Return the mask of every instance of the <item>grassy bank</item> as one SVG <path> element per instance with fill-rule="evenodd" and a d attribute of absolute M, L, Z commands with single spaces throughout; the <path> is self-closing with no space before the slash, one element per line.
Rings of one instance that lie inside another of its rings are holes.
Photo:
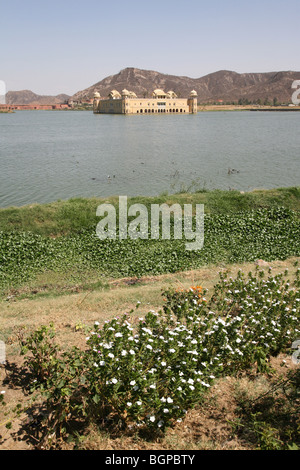
<path fill-rule="evenodd" d="M 48 236 L 66 235 L 77 232 L 82 229 L 93 227 L 99 220 L 96 216 L 96 210 L 99 204 L 106 202 L 113 204 L 117 207 L 118 203 L 118 197 L 110 197 L 106 198 L 76 198 L 65 201 L 58 201 L 47 204 L 33 204 L 22 207 L 13 207 L 0 210 L 0 231 L 16 230 L 23 231 L 30 231 L 36 234 Z M 128 198 L 128 206 L 137 203 L 144 204 L 148 209 L 153 204 L 160 204 L 165 203 L 170 205 L 175 203 L 182 204 L 205 204 L 205 214 L 228 214 L 255 209 L 266 208 L 274 208 L 280 206 L 300 212 L 300 187 L 292 187 L 267 190 L 256 190 L 251 192 L 227 191 L 216 190 L 191 193 L 164 195 L 153 197 L 136 197 Z"/>
<path fill-rule="evenodd" d="M 96 215 L 96 208 L 100 203 L 109 202 L 117 206 L 119 198 L 99 199 L 76 199 L 48 204 L 5 209 L 0 211 L 0 291 L 6 295 L 10 292 L 15 293 L 29 286 L 32 291 L 47 291 L 55 289 L 69 289 L 73 286 L 89 287 L 106 284 L 107 280 L 113 278 L 150 276 L 183 271 L 220 263 L 237 263 L 251 261 L 262 258 L 267 261 L 299 256 L 300 250 L 300 188 L 285 188 L 276 190 L 251 192 L 242 194 L 234 191 L 212 191 L 190 194 L 181 194 L 151 198 L 132 198 L 128 200 L 128 207 L 135 203 L 144 204 L 150 211 L 150 204 L 181 204 L 204 204 L 205 213 L 204 246 L 201 251 L 189 251 L 185 249 L 185 239 L 157 240 L 148 239 L 144 240 L 99 240 L 96 234 L 96 226 L 100 219 Z"/>
<path fill-rule="evenodd" d="M 176 450 L 253 449 L 276 450 L 299 449 L 299 372 L 292 360 L 291 342 L 299 337 L 300 194 L 300 187 L 242 193 L 231 191 L 211 191 L 188 194 L 165 195 L 154 198 L 130 198 L 127 204 L 140 203 L 148 207 L 152 204 L 205 204 L 205 234 L 203 250 L 192 252 L 185 251 L 184 240 L 99 240 L 95 235 L 97 206 L 105 201 L 118 205 L 118 198 L 98 199 L 79 199 L 0 210 L 0 339 L 6 343 L 7 364 L 0 367 L 0 396 L 0 449 L 49 449 Z M 170 308 L 182 325 L 165 324 L 162 338 L 152 313 L 147 324 L 138 323 L 151 312 L 161 312 L 165 308 Z M 129 325 L 118 323 L 125 313 L 142 340 L 130 343 L 122 338 Z M 157 433 L 157 425 L 164 419 L 166 406 L 172 411 L 175 422 L 163 432 Z M 87 350 L 87 340 L 96 327 L 105 340 Z M 131 381 L 140 381 L 143 375 L 148 385 L 143 393 L 131 389 Z M 97 365 L 99 351 L 106 356 L 105 371 Z M 20 353 L 20 343 L 27 347 L 26 363 Z M 137 359 L 130 365 L 126 360 L 133 350 Z M 54 336 L 48 339 L 50 322 L 54 324 Z M 38 395 L 32 393 L 32 383 L 40 387 Z M 173 348 L 168 350 L 164 338 L 168 338 Z M 213 356 L 219 358 L 214 367 L 210 360 Z M 175 389 L 172 379 L 175 375 L 178 382 Z M 180 415 L 177 406 L 188 411 Z M 137 409 L 142 401 L 146 409 Z M 136 420 L 141 427 L 131 427 Z"/>

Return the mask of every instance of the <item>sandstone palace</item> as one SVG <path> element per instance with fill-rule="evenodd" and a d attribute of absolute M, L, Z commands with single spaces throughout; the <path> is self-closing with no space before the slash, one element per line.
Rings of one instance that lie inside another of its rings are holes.
<path fill-rule="evenodd" d="M 94 113 L 113 114 L 148 114 L 157 113 L 180 114 L 197 114 L 197 93 L 195 90 L 191 91 L 188 98 L 178 98 L 176 94 L 172 91 L 168 91 L 167 93 L 160 89 L 155 89 L 152 94 L 152 98 L 138 98 L 135 93 L 125 89 L 120 93 L 116 90 L 112 90 L 109 94 L 107 98 L 102 98 L 98 92 L 94 93 L 93 109 Z"/>

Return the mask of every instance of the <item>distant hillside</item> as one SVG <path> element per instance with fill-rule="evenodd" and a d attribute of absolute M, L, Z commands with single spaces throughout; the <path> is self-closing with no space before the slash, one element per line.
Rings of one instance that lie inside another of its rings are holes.
<path fill-rule="evenodd" d="M 237 101 L 241 99 L 247 99 L 251 101 L 260 99 L 264 100 L 267 98 L 272 101 L 275 97 L 280 102 L 290 103 L 293 91 L 291 87 L 294 80 L 300 80 L 300 72 L 288 71 L 261 73 L 247 73 L 241 74 L 231 71 L 222 70 L 199 78 L 192 78 L 184 76 L 169 75 L 161 73 L 155 71 L 143 70 L 135 68 L 125 68 L 117 74 L 109 76 L 84 90 L 78 92 L 71 98 L 75 100 L 91 99 L 96 90 L 103 96 L 107 96 L 112 89 L 116 89 L 120 91 L 125 88 L 135 92 L 139 97 L 148 96 L 150 97 L 152 92 L 155 88 L 161 88 L 167 91 L 172 90 L 179 96 L 185 97 L 194 88 L 198 94 L 198 102 L 203 103 L 221 100 L 227 102 Z"/>
<path fill-rule="evenodd" d="M 54 96 L 38 95 L 29 90 L 23 90 L 21 91 L 8 91 L 6 94 L 6 104 L 11 105 L 19 104 L 22 105 L 37 105 L 58 104 L 62 104 L 71 97 L 65 94 L 61 94 Z"/>

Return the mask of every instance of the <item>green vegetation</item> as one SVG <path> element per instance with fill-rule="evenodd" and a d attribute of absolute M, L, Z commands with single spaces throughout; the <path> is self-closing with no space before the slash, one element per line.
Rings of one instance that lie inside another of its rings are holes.
<path fill-rule="evenodd" d="M 65 235 L 77 232 L 82 229 L 93 227 L 99 220 L 96 216 L 97 205 L 106 202 L 113 204 L 117 207 L 118 197 L 110 197 L 105 199 L 89 198 L 75 198 L 65 201 L 61 200 L 47 204 L 34 204 L 22 207 L 12 207 L 0 210 L 0 231 L 29 231 L 41 235 L 50 236 Z M 151 204 L 159 204 L 163 203 L 170 204 L 177 203 L 201 204 L 205 204 L 205 214 L 230 214 L 239 211 L 266 208 L 274 208 L 281 206 L 300 212 L 300 187 L 292 187 L 267 190 L 258 190 L 242 193 L 238 191 L 206 190 L 191 193 L 175 194 L 170 195 L 166 194 L 155 197 L 136 197 L 128 198 L 128 204 L 140 203 L 149 208 Z"/>
<path fill-rule="evenodd" d="M 215 381 L 225 376 L 247 373 L 258 374 L 271 371 L 269 360 L 282 352 L 288 351 L 294 338 L 299 335 L 300 269 L 296 271 L 295 280 L 293 284 L 286 278 L 288 272 L 265 278 L 265 272 L 256 267 L 256 272 L 246 275 L 240 270 L 235 280 L 228 276 L 228 271 L 222 274 L 208 300 L 201 286 L 192 286 L 187 290 L 168 289 L 164 294 L 165 302 L 162 312 L 151 311 L 137 321 L 127 314 L 105 322 L 102 326 L 96 321 L 90 331 L 86 343 L 87 347 L 82 349 L 75 347 L 62 351 L 55 342 L 55 332 L 53 325 L 40 327 L 29 336 L 21 339 L 22 351 L 27 356 L 26 364 L 31 374 L 32 392 L 39 392 L 47 404 L 42 427 L 45 445 L 56 447 L 58 438 L 63 440 L 75 434 L 79 425 L 81 436 L 85 433 L 85 428 L 93 423 L 101 428 L 101 423 L 122 433 L 133 431 L 150 431 L 153 438 L 183 419 L 189 409 L 202 403 Z M 259 447 L 265 450 L 299 448 L 299 416 L 296 411 L 297 404 L 284 409 L 286 427 L 278 428 L 265 422 L 266 415 L 261 418 L 258 409 L 253 414 L 253 404 L 240 399 L 240 420 L 231 424 L 237 430 L 249 423 L 249 413 L 252 433 Z M 292 388 L 291 398 L 297 399 L 296 392 L 299 375 L 294 374 L 285 384 Z"/>
<path fill-rule="evenodd" d="M 97 206 L 105 201 L 118 206 L 118 198 L 98 199 L 79 199 L 0 210 L 0 250 L 1 338 L 7 346 L 8 363 L 0 368 L 0 446 L 16 448 L 16 441 L 25 448 L 46 449 L 185 449 L 232 448 L 274 450 L 299 450 L 299 367 L 292 364 L 293 342 L 299 339 L 300 279 L 299 259 L 300 253 L 300 188 L 283 188 L 247 193 L 232 191 L 209 191 L 128 199 L 128 206 L 138 202 L 150 209 L 150 204 L 204 204 L 205 214 L 204 248 L 199 251 L 186 251 L 185 240 L 101 240 L 96 236 Z M 269 263 L 258 266 L 257 258 Z M 283 365 L 282 357 L 289 358 L 289 364 Z M 163 291 L 163 305 L 160 296 Z"/>
<path fill-rule="evenodd" d="M 4 209 L 0 211 L 0 291 L 6 292 L 10 289 L 15 289 L 37 278 L 44 273 L 55 273 L 59 277 L 83 283 L 90 275 L 94 282 L 98 282 L 108 277 L 143 276 L 177 272 L 217 263 L 239 263 L 262 258 L 267 261 L 286 259 L 300 254 L 300 187 L 242 194 L 234 191 L 216 191 L 191 194 L 181 194 L 156 198 L 133 198 L 128 201 L 128 205 L 138 202 L 150 208 L 150 203 L 203 203 L 205 211 L 204 248 L 199 251 L 186 251 L 185 240 L 151 240 L 149 235 L 149 240 L 100 240 L 96 234 L 96 226 L 100 219 L 96 217 L 96 208 L 104 200 L 86 199 L 77 199 L 64 202 L 20 208 Z M 111 198 L 109 202 L 118 203 L 117 198 Z"/>

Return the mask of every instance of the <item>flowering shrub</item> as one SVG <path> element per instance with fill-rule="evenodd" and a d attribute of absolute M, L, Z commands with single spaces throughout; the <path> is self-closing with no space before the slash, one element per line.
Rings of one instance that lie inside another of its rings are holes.
<path fill-rule="evenodd" d="M 219 362 L 217 358 L 209 357 L 203 349 L 196 335 L 197 329 L 193 327 L 192 323 L 197 321 L 197 317 L 193 315 L 193 319 L 185 323 L 177 321 L 171 316 L 164 317 L 161 313 L 149 312 L 144 319 L 140 319 L 135 332 L 126 315 L 120 320 L 115 319 L 105 325 L 101 331 L 97 324 L 88 341 L 92 351 L 95 382 L 95 395 L 99 401 L 106 402 L 109 396 L 110 403 L 119 414 L 136 423 L 163 428 L 174 419 L 179 419 L 183 417 L 187 408 L 197 402 L 213 380 L 212 370 L 216 371 L 219 367 Z"/>
<path fill-rule="evenodd" d="M 216 377 L 247 369 L 255 365 L 259 371 L 266 371 L 268 364 L 268 358 L 288 348 L 296 337 L 300 337 L 299 324 L 300 292 L 299 269 L 293 287 L 282 274 L 264 279 L 264 272 L 245 275 L 240 271 L 235 279 L 228 277 L 227 273 L 220 274 L 220 279 L 208 301 L 204 296 L 207 292 L 198 286 L 185 290 L 169 290 L 164 292 L 165 304 L 163 310 L 158 312 L 151 311 L 143 318 L 136 320 L 127 315 L 105 322 L 103 327 L 96 321 L 88 338 L 86 350 L 82 351 L 76 348 L 52 359 L 52 375 L 47 363 L 47 375 L 41 373 L 40 364 L 37 384 L 47 396 L 47 401 L 55 423 L 63 423 L 72 417 L 84 417 L 106 418 L 110 415 L 117 416 L 124 426 L 145 426 L 151 429 L 164 429 L 175 421 L 181 420 L 189 408 L 200 402 Z M 33 344 L 30 338 L 27 344 Z"/>

